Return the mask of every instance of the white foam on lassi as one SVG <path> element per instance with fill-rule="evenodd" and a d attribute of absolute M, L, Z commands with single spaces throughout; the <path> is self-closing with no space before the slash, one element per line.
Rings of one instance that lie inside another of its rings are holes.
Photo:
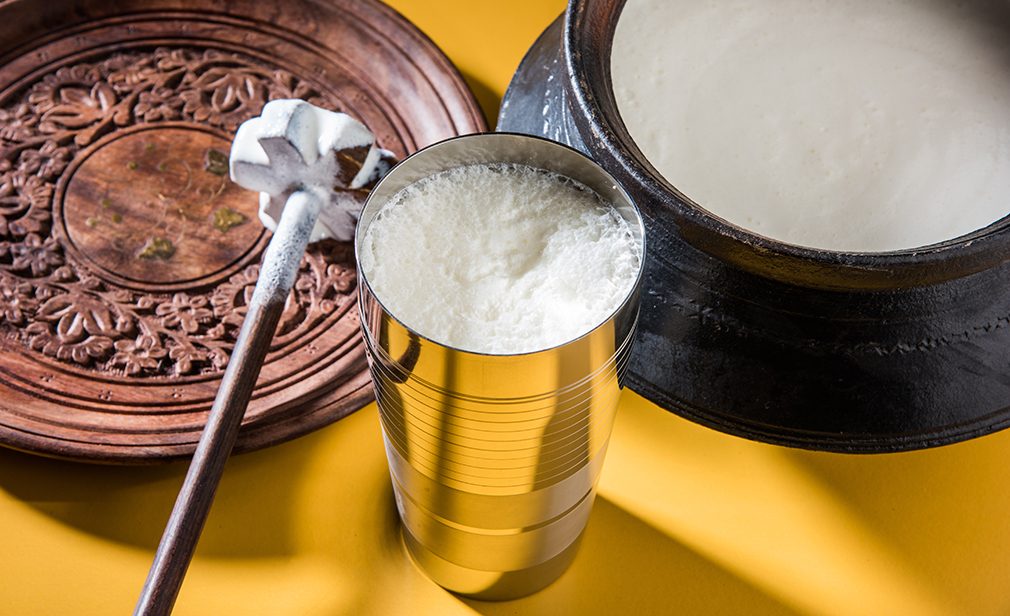
<path fill-rule="evenodd" d="M 427 177 L 399 191 L 380 211 L 364 233 L 359 250 L 360 266 L 376 297 L 399 320 L 427 338 L 467 351 L 497 354 L 525 353 L 549 348 L 581 336 L 603 322 L 621 305 L 636 281 L 642 256 L 627 222 L 592 190 L 566 177 L 527 166 L 508 164 L 483 164 L 456 168 Z"/>
<path fill-rule="evenodd" d="M 919 247 L 951 239 L 987 226 L 1010 213 L 1010 4 L 993 0 L 889 0 L 628 0 L 618 21 L 611 57 L 614 90 L 620 113 L 633 139 L 658 172 L 687 197 L 726 221 L 783 242 L 831 250 L 877 252 Z"/>

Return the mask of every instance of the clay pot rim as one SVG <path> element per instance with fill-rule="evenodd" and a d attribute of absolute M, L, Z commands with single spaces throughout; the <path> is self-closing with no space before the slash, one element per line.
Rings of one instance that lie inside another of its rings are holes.
<path fill-rule="evenodd" d="M 783 282 L 826 289 L 880 291 L 936 284 L 984 271 L 1010 260 L 1010 215 L 973 232 L 937 244 L 886 252 L 855 252 L 827 250 L 790 244 L 765 237 L 717 217 L 675 188 L 654 169 L 632 140 L 619 114 L 613 92 L 610 68 L 610 52 L 615 27 L 625 0 L 571 0 L 565 13 L 562 49 L 573 120 L 587 146 L 596 158 L 609 159 L 615 164 L 604 164 L 631 193 L 643 192 L 647 198 L 638 204 L 643 214 L 661 224 L 675 227 L 680 235 L 698 249 L 754 273 Z"/>

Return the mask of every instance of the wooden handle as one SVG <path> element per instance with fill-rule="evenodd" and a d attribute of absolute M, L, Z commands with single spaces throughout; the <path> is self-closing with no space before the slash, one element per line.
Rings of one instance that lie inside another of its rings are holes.
<path fill-rule="evenodd" d="M 167 616 L 171 612 L 209 511 L 226 462 L 235 443 L 239 428 L 291 288 L 302 256 L 319 213 L 319 200 L 308 192 L 299 191 L 289 198 L 276 231 L 266 251 L 255 291 L 203 432 L 155 556 L 153 563 L 134 612 L 135 616 Z"/>

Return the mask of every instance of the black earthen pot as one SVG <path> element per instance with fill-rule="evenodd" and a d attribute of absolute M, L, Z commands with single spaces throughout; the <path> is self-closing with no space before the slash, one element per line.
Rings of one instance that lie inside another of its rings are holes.
<path fill-rule="evenodd" d="M 631 140 L 617 111 L 610 79 L 610 45 L 623 0 L 572 0 L 565 15 L 544 32 L 523 61 L 504 99 L 498 129 L 546 136 L 581 149 L 609 170 L 636 200 L 646 220 L 649 247 L 639 337 L 628 380 L 630 387 L 666 409 L 705 425 L 751 439 L 806 448 L 845 452 L 886 452 L 937 446 L 986 434 L 1010 426 L 1010 218 L 955 240 L 913 250 L 870 254 L 819 251 L 776 242 L 727 223 L 699 207 L 656 172 Z"/>

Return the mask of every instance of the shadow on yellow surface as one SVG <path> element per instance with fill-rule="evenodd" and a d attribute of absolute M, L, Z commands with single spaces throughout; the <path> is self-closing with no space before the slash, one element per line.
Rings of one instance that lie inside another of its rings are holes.
<path fill-rule="evenodd" d="M 526 614 L 556 613 L 609 614 L 632 608 L 642 614 L 661 613 L 676 605 L 688 612 L 731 611 L 733 606 L 747 605 L 754 614 L 787 613 L 782 604 L 605 499 L 597 500 L 583 545 L 573 566 L 558 582 L 539 594 L 517 601 L 496 604 L 464 601 L 438 588 L 412 565 L 403 547 L 374 411 L 372 406 L 333 427 L 267 451 L 232 458 L 179 603 L 177 614 L 206 614 L 231 606 L 237 613 L 330 614 L 447 613 Z M 12 497 L 63 526 L 94 538 L 137 548 L 128 579 L 115 579 L 120 607 L 128 607 L 138 590 L 185 471 L 184 463 L 157 467 L 97 467 L 35 457 L 0 449 L 0 487 Z M 50 569 L 54 585 L 69 573 L 58 565 Z M 82 566 L 69 552 L 66 565 L 73 569 Z"/>
<path fill-rule="evenodd" d="M 602 494 L 650 524 L 801 612 L 820 614 L 1006 614 L 1010 611 L 1003 572 L 1010 570 L 1010 500 L 1003 470 L 1010 455 L 1010 434 L 1004 433 L 945 448 L 902 454 L 855 456 L 800 451 L 739 440 L 673 417 L 631 393 L 623 399 L 601 485 Z"/>
<path fill-rule="evenodd" d="M 485 117 L 488 126 L 488 130 L 494 130 L 497 123 L 497 116 L 501 103 L 501 95 L 482 80 L 471 73 L 465 72 L 461 73 L 477 100 Z"/>
<path fill-rule="evenodd" d="M 498 604 L 462 600 L 436 587 L 411 564 L 402 547 L 374 405 L 308 437 L 231 460 L 176 613 L 311 614 L 430 614 L 666 613 L 957 614 L 1005 614 L 1010 612 L 1004 574 L 1010 566 L 1010 493 L 1005 482 L 1010 433 L 937 450 L 873 457 L 818 454 L 747 442 L 692 425 L 627 392 L 623 398 L 597 501 L 583 544 L 572 568 L 555 584 L 530 598 Z M 32 608 L 42 596 L 46 605 L 92 613 L 127 611 L 135 598 L 186 467 L 182 464 L 137 468 L 85 466 L 0 450 L 0 512 L 7 527 L 20 529 L 0 546 L 0 575 L 23 583 L 4 592 L 8 607 Z M 107 589 L 100 601 L 92 592 L 96 584 Z"/>
<path fill-rule="evenodd" d="M 1010 459 L 1010 432 L 1005 432 L 934 450 L 874 457 L 834 456 L 812 452 L 787 450 L 784 454 L 832 492 L 866 528 L 885 540 L 895 553 L 901 554 L 909 569 L 937 591 L 954 599 L 966 613 L 1000 615 L 1010 614 L 1007 575 L 1010 569 L 1010 484 L 1006 468 Z"/>
<path fill-rule="evenodd" d="M 32 458 L 20 453 L 0 449 L 0 489 L 58 521 L 93 536 L 151 551 L 156 547 L 187 468 L 185 463 L 154 466 L 129 467 L 113 466 L 100 467 L 44 458 Z M 218 508 L 242 510 L 242 524 L 220 524 L 217 517 L 211 519 L 200 543 L 202 556 L 238 558 L 290 555 L 295 551 L 288 529 L 293 527 L 293 482 L 281 480 L 280 476 L 297 476 L 307 456 L 312 454 L 310 448 L 286 447 L 276 449 L 276 456 L 250 455 L 233 459 L 228 465 L 227 478 L 217 495 Z"/>
<path fill-rule="evenodd" d="M 744 605 L 749 615 L 796 613 L 776 600 L 604 498 L 597 498 L 579 553 L 571 568 L 556 582 L 539 593 L 518 601 L 497 603 L 466 600 L 467 604 L 480 613 L 491 616 L 511 614 L 538 615 L 581 614 L 722 614 L 739 613 Z"/>
<path fill-rule="evenodd" d="M 185 602 L 216 587 L 224 605 L 283 605 L 256 595 L 286 596 L 312 578 L 313 596 L 330 608 L 317 613 L 396 613 L 418 602 L 441 613 L 476 612 L 490 614 L 559 612 L 564 607 L 582 613 L 609 613 L 626 608 L 647 614 L 678 606 L 686 613 L 720 613 L 745 605 L 749 613 L 945 613 L 1004 614 L 1010 609 L 1002 573 L 1010 569 L 1010 493 L 1004 480 L 1010 441 L 1006 433 L 939 450 L 883 456 L 847 456 L 798 451 L 742 441 L 687 423 L 628 393 L 624 396 L 597 501 L 581 551 L 569 572 L 547 590 L 520 601 L 497 604 L 461 600 L 435 587 L 412 566 L 403 552 L 373 406 L 326 430 L 266 451 L 243 455 L 231 460 L 177 613 L 208 613 Z M 96 539 L 136 548 L 130 577 L 138 588 L 186 467 L 180 464 L 158 467 L 94 467 L 0 450 L 0 488 L 11 498 L 58 523 Z M 275 583 L 252 591 L 233 578 L 254 570 Z M 398 593 L 373 592 L 372 583 L 399 589 Z M 123 587 L 124 604 L 136 589 Z M 68 555 L 68 568 L 82 566 Z"/>

